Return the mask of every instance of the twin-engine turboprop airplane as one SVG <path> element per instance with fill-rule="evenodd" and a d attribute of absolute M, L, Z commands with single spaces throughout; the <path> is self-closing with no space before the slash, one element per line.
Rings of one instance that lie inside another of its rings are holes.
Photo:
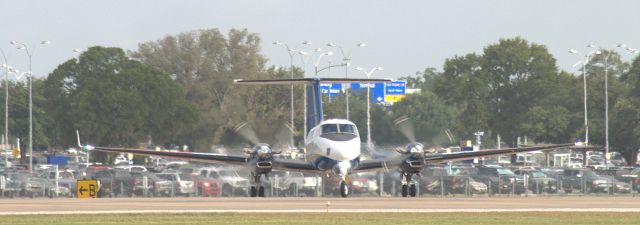
<path fill-rule="evenodd" d="M 296 171 L 338 177 L 340 181 L 340 195 L 345 198 L 349 195 L 348 176 L 353 173 L 397 169 L 402 174 L 403 194 L 407 189 L 412 176 L 420 171 L 425 165 L 481 157 L 514 154 L 521 152 L 541 150 L 550 150 L 556 148 L 569 146 L 573 144 L 552 145 L 541 147 L 513 148 L 503 149 L 489 149 L 472 152 L 462 152 L 447 154 L 426 154 L 421 143 L 410 143 L 400 156 L 390 158 L 370 160 L 361 160 L 361 141 L 357 127 L 353 122 L 342 119 L 324 119 L 323 115 L 320 86 L 321 83 L 349 83 L 353 82 L 368 83 L 392 82 L 388 79 L 345 79 L 323 78 L 301 78 L 294 79 L 260 80 L 234 80 L 235 84 L 249 85 L 282 84 L 301 84 L 306 85 L 307 110 L 307 136 L 305 145 L 307 152 L 306 160 L 280 159 L 272 156 L 277 153 L 268 144 L 260 143 L 255 143 L 252 149 L 245 151 L 246 155 L 235 155 L 189 152 L 174 152 L 156 151 L 140 149 L 84 146 L 83 149 L 120 153 L 127 153 L 156 156 L 202 162 L 241 165 L 245 166 L 252 172 L 253 184 L 251 188 L 251 197 L 258 196 L 264 197 L 264 188 L 261 184 L 261 176 L 266 176 L 273 170 Z"/>

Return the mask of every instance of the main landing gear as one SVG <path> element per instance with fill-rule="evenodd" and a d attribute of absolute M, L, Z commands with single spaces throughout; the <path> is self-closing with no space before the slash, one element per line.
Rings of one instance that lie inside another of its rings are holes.
<path fill-rule="evenodd" d="M 415 184 L 411 183 L 412 175 L 411 173 L 403 173 L 401 174 L 402 190 L 402 197 L 406 197 L 409 195 L 412 197 L 416 197 L 417 193 L 417 189 Z"/>
<path fill-rule="evenodd" d="M 265 191 L 264 186 L 261 185 L 261 179 L 260 179 L 262 174 L 254 174 L 253 177 L 255 186 L 251 186 L 250 191 L 250 196 L 253 197 L 265 197 Z"/>

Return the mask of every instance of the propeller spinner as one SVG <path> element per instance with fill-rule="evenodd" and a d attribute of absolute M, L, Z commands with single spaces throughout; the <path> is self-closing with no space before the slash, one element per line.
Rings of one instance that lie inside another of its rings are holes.
<path fill-rule="evenodd" d="M 256 155 L 261 158 L 268 157 L 274 154 L 280 154 L 284 149 L 288 149 L 291 145 L 287 144 L 292 142 L 292 136 L 293 132 L 290 125 L 286 124 L 280 129 L 276 133 L 273 147 L 266 143 L 260 141 L 254 130 L 249 126 L 247 122 L 243 122 L 234 127 L 234 131 L 251 144 L 254 147 L 245 149 L 244 152 L 251 155 Z"/>

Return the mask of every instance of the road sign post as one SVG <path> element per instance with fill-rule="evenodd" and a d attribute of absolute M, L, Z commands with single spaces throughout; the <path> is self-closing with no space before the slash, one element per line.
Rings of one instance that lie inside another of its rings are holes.
<path fill-rule="evenodd" d="M 76 194 L 77 198 L 96 198 L 98 193 L 99 189 L 97 182 L 97 180 L 77 180 L 77 187 Z"/>

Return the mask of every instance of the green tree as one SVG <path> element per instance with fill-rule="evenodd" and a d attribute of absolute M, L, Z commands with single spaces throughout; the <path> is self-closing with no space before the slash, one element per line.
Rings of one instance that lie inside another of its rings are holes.
<path fill-rule="evenodd" d="M 514 146 L 517 137 L 526 135 L 538 138 L 542 141 L 560 140 L 568 137 L 542 135 L 539 131 L 540 125 L 533 124 L 547 121 L 573 121 L 571 117 L 556 117 L 558 112 L 573 114 L 566 108 L 562 109 L 575 90 L 572 86 L 575 79 L 566 73 L 559 73 L 556 67 L 554 58 L 543 45 L 528 42 L 521 38 L 501 39 L 498 43 L 490 45 L 484 48 L 482 55 L 470 54 L 459 56 L 446 60 L 442 74 L 434 79 L 433 91 L 447 103 L 455 106 L 460 116 L 454 130 L 463 137 L 470 138 L 472 133 L 479 129 L 483 129 L 492 135 L 500 134 L 503 140 Z M 556 136 L 569 129 L 570 122 L 564 122 L 558 124 Z M 541 109 L 551 110 L 542 113 Z M 551 109 L 553 105 L 561 108 Z"/>
<path fill-rule="evenodd" d="M 289 86 L 245 86 L 232 84 L 234 79 L 248 79 L 289 78 L 289 70 L 270 68 L 265 68 L 266 58 L 260 54 L 260 39 L 258 35 L 244 30 L 231 29 L 226 36 L 216 29 L 207 29 L 188 32 L 175 35 L 169 35 L 160 40 L 140 44 L 138 51 L 130 54 L 135 58 L 148 65 L 171 74 L 174 80 L 186 90 L 188 101 L 196 105 L 200 120 L 190 131 L 190 138 L 197 149 L 207 150 L 211 145 L 235 143 L 240 141 L 233 132 L 233 127 L 242 121 L 250 121 L 260 137 L 267 138 L 277 126 L 272 124 L 281 124 L 289 120 Z M 296 130 L 301 134 L 302 123 L 301 110 L 297 110 Z M 294 69 L 294 77 L 301 77 L 302 72 L 298 69 Z M 301 98 L 296 98 L 296 109 L 301 109 Z M 300 87 L 296 87 L 296 95 L 300 96 L 302 92 Z"/>
<path fill-rule="evenodd" d="M 23 160 L 26 160 L 25 156 L 28 145 L 29 114 L 28 89 L 25 79 L 20 82 L 9 81 L 9 105 L 8 122 L 9 128 L 8 143 L 16 143 L 16 137 L 21 140 L 20 146 L 22 150 L 21 155 Z M 45 101 L 44 97 L 40 91 L 44 80 L 35 78 L 33 82 L 33 144 L 49 145 L 51 140 L 45 131 L 51 118 L 44 110 L 42 106 Z M 4 127 L 5 118 L 4 116 L 5 110 L 5 93 L 6 83 L 3 81 L 1 86 L 2 92 L 0 102 L 3 106 L 0 110 L 2 116 L 1 120 Z"/>
<path fill-rule="evenodd" d="M 621 72 L 620 80 L 625 84 L 622 87 L 626 88 L 626 92 L 618 98 L 610 113 L 611 118 L 610 127 L 611 146 L 626 156 L 629 162 L 635 161 L 635 154 L 640 144 L 640 87 L 640 57 L 636 57 L 632 62 L 630 68 L 626 71 L 626 65 L 618 66 L 618 72 Z M 619 84 L 614 87 L 621 87 Z M 611 77 L 615 79 L 615 75 Z"/>
<path fill-rule="evenodd" d="M 630 86 L 623 82 L 621 78 L 629 69 L 629 65 L 621 60 L 620 55 L 616 52 L 602 49 L 601 53 L 592 57 L 586 68 L 587 72 L 588 106 L 588 113 L 590 137 L 589 138 L 591 143 L 605 145 L 605 84 L 604 80 L 605 70 L 605 64 L 606 64 L 608 76 L 608 93 L 610 126 L 609 131 L 610 142 L 616 144 L 612 141 L 618 129 L 613 127 L 614 113 L 612 110 L 616 108 L 618 100 L 628 95 Z"/>
<path fill-rule="evenodd" d="M 447 105 L 438 97 L 429 91 L 425 91 L 420 93 L 408 95 L 402 101 L 398 102 L 391 107 L 391 111 L 387 116 L 392 120 L 405 116 L 411 119 L 411 121 L 417 141 L 424 142 L 428 144 L 445 144 L 443 143 L 434 143 L 436 139 L 443 135 L 445 130 L 452 128 L 458 115 L 454 107 Z M 407 139 L 403 138 L 395 139 L 400 141 L 395 143 L 406 143 Z M 395 126 L 394 134 L 399 135 L 399 130 Z"/>
<path fill-rule="evenodd" d="M 65 146 L 72 145 L 75 140 L 67 137 L 73 134 L 75 129 L 80 130 L 84 139 L 93 144 L 104 146 L 135 146 L 141 141 L 146 140 L 149 136 L 158 143 L 179 143 L 179 135 L 182 131 L 196 122 L 197 117 L 191 105 L 186 103 L 184 93 L 181 87 L 172 82 L 169 75 L 128 58 L 122 49 L 116 48 L 92 47 L 80 55 L 79 60 L 72 59 L 62 64 L 51 73 L 44 84 L 43 91 L 46 96 L 51 96 L 44 108 L 55 117 L 50 134 L 54 137 L 64 138 L 60 143 Z"/>

